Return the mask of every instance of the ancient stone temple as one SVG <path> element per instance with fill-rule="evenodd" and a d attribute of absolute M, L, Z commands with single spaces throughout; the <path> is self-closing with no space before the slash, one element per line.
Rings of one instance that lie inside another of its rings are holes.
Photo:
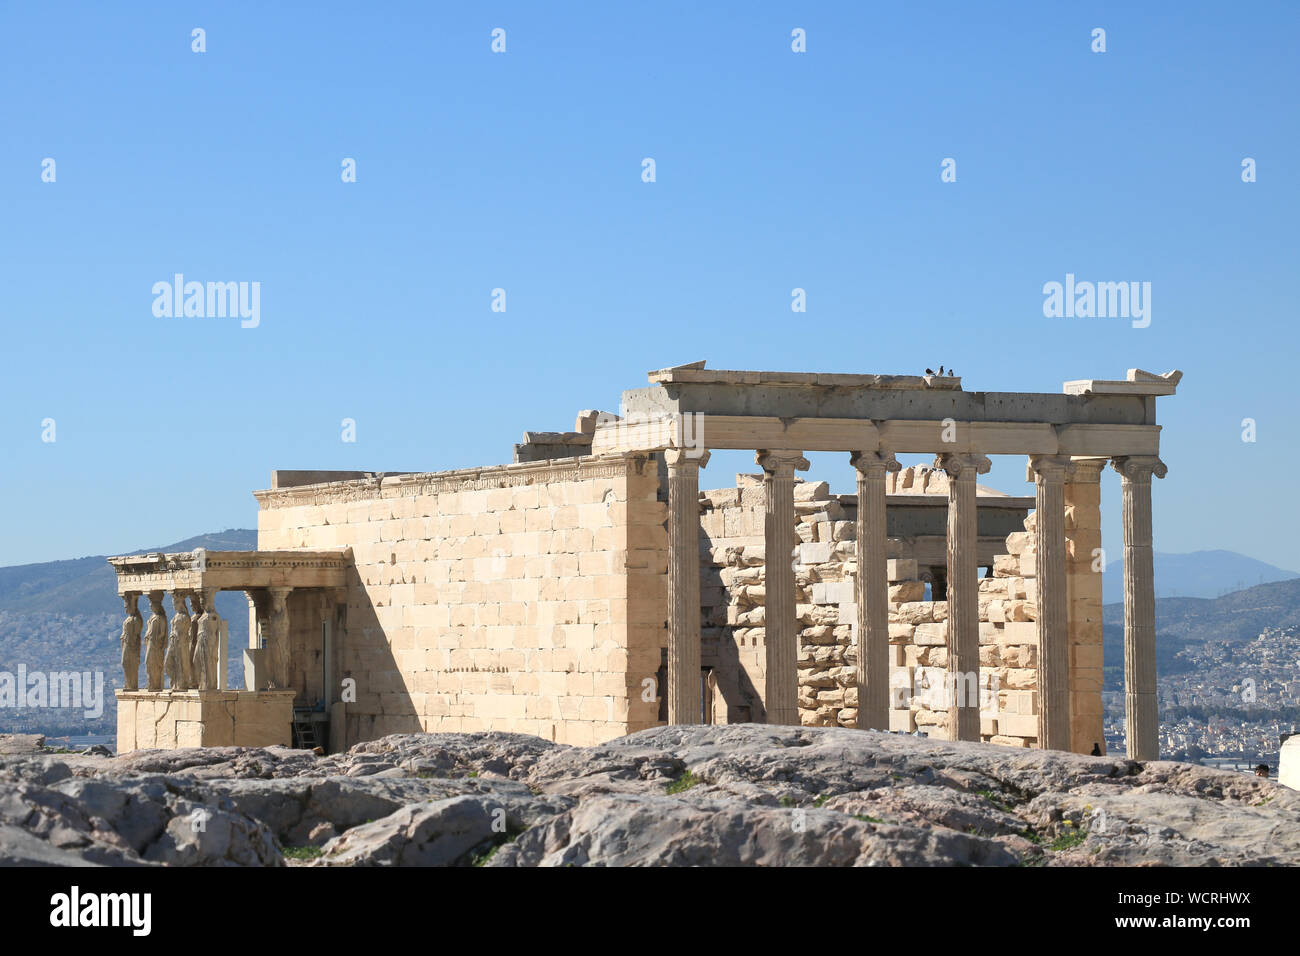
<path fill-rule="evenodd" d="M 112 558 L 129 614 L 122 630 L 127 689 L 119 691 L 119 747 L 328 742 L 331 750 L 399 731 L 510 730 L 575 744 L 590 744 L 659 724 L 753 722 L 847 726 L 1085 752 L 1103 746 L 1100 473 L 1108 464 L 1122 476 L 1127 744 L 1133 758 L 1158 756 L 1151 511 L 1152 476 L 1163 477 L 1155 399 L 1175 392 L 1181 372 L 1066 382 L 1061 393 L 966 392 L 958 377 L 716 371 L 698 363 L 649 373 L 649 387 L 624 392 L 619 413 L 581 412 L 572 432 L 526 432 L 510 464 L 437 473 L 273 472 L 271 488 L 259 492 L 258 550 Z M 225 687 L 227 650 L 211 596 L 223 588 L 248 594 L 252 647 L 243 650 L 244 690 Z M 978 484 L 995 454 L 1024 458 L 1035 495 L 1013 498 Z M 840 452 L 856 479 L 856 494 L 832 495 L 826 483 L 801 480 L 809 452 Z M 716 490 L 699 490 L 711 450 L 753 450 L 756 470 Z M 934 455 L 932 465 L 901 468 L 898 454 Z M 141 649 L 148 660 L 145 687 L 137 686 Z M 150 621 L 141 624 L 139 597 L 149 598 Z M 162 595 L 169 595 L 174 617 L 169 630 Z"/>

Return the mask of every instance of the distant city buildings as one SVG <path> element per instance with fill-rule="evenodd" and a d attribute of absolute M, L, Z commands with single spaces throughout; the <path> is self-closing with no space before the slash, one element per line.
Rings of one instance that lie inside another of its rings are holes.
<path fill-rule="evenodd" d="M 1163 759 L 1195 761 L 1205 764 L 1249 769 L 1266 762 L 1275 772 L 1282 738 L 1300 728 L 1300 628 L 1266 628 L 1256 639 L 1243 644 L 1214 641 L 1189 644 L 1176 655 L 1181 667 L 1159 675 L 1160 754 Z M 1104 692 L 1106 751 L 1122 754 L 1124 741 L 1124 694 L 1116 690 Z"/>

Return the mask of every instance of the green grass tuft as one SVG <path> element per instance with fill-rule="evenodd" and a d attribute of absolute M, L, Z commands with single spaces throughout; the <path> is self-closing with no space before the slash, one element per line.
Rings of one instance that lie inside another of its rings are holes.
<path fill-rule="evenodd" d="M 308 846 L 290 847 L 285 847 L 282 854 L 286 859 L 301 860 L 312 860 L 320 857 L 323 853 L 322 848 L 316 846 L 306 845 Z"/>
<path fill-rule="evenodd" d="M 704 782 L 703 780 L 697 777 L 692 772 L 688 771 L 677 780 L 670 783 L 666 789 L 667 794 L 672 795 L 681 793 L 694 787 Z"/>
<path fill-rule="evenodd" d="M 474 856 L 471 862 L 471 866 L 478 867 L 486 865 L 492 858 L 503 844 L 499 844 L 491 847 L 484 852 Z"/>
<path fill-rule="evenodd" d="M 1070 829 L 1069 831 L 1057 837 L 1052 843 L 1048 844 L 1047 849 L 1053 851 L 1058 852 L 1068 850 L 1081 845 L 1086 839 L 1086 831 L 1082 829 Z"/>
<path fill-rule="evenodd" d="M 1004 812 L 1011 812 L 1010 806 L 1001 801 L 995 793 L 988 789 L 976 791 L 978 795 L 984 798 L 998 809 Z"/>

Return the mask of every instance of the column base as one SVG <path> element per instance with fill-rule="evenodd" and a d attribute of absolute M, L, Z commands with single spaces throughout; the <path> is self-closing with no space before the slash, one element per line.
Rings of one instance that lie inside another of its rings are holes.
<path fill-rule="evenodd" d="M 117 752 L 121 754 L 140 749 L 170 749 L 190 747 L 233 746 L 261 747 L 278 745 L 290 747 L 293 704 L 296 692 L 292 690 L 257 691 L 207 690 L 117 691 Z"/>

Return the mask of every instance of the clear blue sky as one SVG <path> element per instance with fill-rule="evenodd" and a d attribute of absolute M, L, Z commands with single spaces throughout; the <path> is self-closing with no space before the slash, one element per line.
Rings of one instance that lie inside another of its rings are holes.
<path fill-rule="evenodd" d="M 1186 371 L 1179 396 L 1159 403 L 1169 477 L 1155 485 L 1156 547 L 1163 552 L 1223 547 L 1295 569 L 1297 304 L 1297 4 L 1148 4 L 738 4 L 26 4 L 0 5 L 4 146 L 0 153 L 0 305 L 4 321 L 0 565 L 157 546 L 211 529 L 255 526 L 254 498 L 274 468 L 433 470 L 507 461 L 522 429 L 569 429 L 578 408 L 616 408 L 621 389 L 643 386 L 646 370 L 706 358 L 712 367 L 881 372 L 955 366 L 968 390 L 1059 391 L 1064 379 L 1122 378 L 1126 367 Z M 1042 286 L 1070 272 L 1082 279 L 1152 282 L 1152 325 L 1136 330 L 1124 319 L 1044 319 Z M 151 287 L 181 271 L 188 279 L 261 282 L 261 326 L 214 318 L 154 318 Z M 1117 475 L 1109 475 L 1104 502 L 1108 553 L 1119 555 Z M 1027 494 L 1022 460 L 1000 460 L 986 483 Z M 851 490 L 849 463 L 817 455 L 814 475 Z M 705 485 L 726 485 L 746 458 L 729 454 L 710 464 Z M 791 288 L 807 289 L 807 314 L 790 312 Z M 1242 418 L 1258 420 L 1258 442 L 1241 442 Z M 356 158 L 358 182 L 340 182 L 343 158 Z M 957 183 L 939 181 L 943 158 L 957 160 Z M 790 51 L 792 28 L 807 30 L 807 53 Z M 1258 182 L 1241 182 L 1242 158 L 1257 160 Z M 191 53 L 192 28 L 206 29 L 207 53 Z M 657 183 L 641 182 L 642 158 L 657 160 Z M 506 288 L 508 312 L 490 311 L 493 288 Z M 1093 27 L 1106 29 L 1107 53 L 1090 51 Z M 357 420 L 357 443 L 340 441 L 343 418 Z M 506 29 L 507 53 L 490 52 L 495 27 Z M 43 158 L 56 159 L 56 183 L 41 182 Z M 56 420 L 56 442 L 41 442 L 44 418 Z"/>

